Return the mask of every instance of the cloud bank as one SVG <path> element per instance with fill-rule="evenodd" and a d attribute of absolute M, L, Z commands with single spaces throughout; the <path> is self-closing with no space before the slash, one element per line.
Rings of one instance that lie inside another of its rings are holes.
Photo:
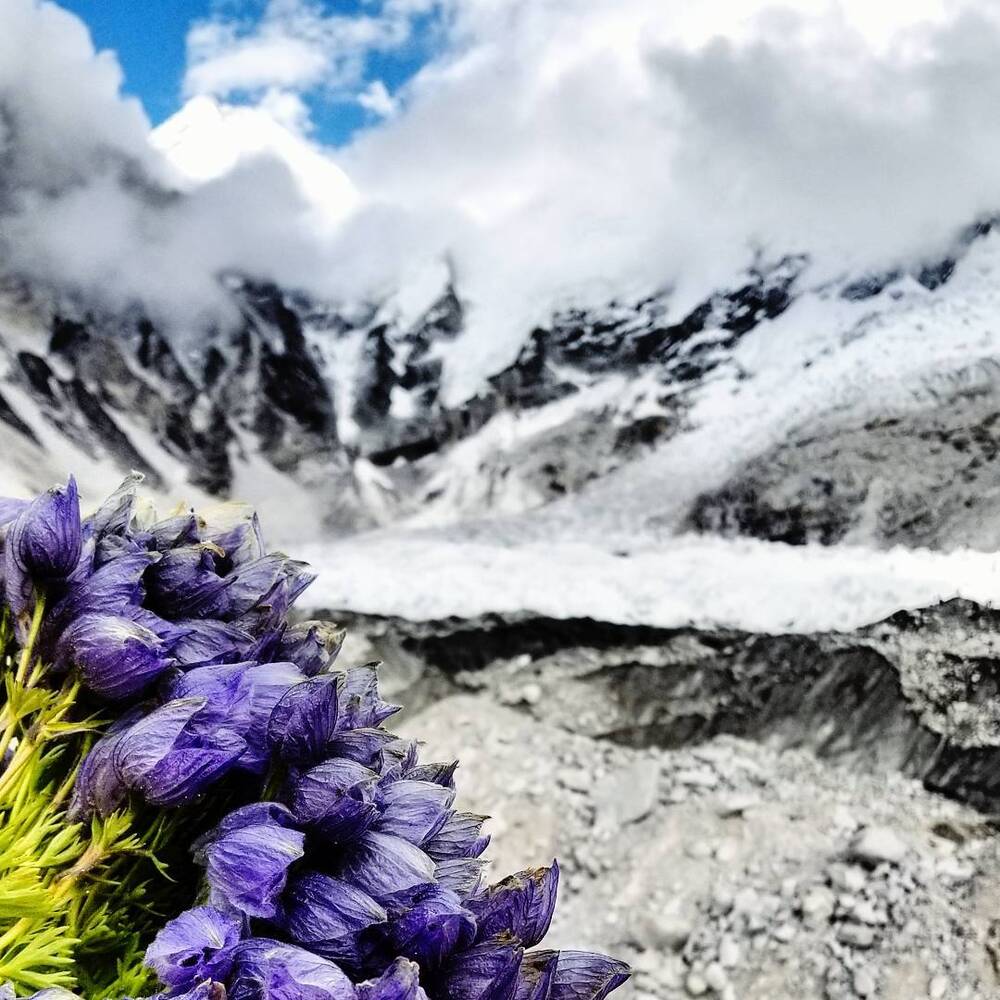
<path fill-rule="evenodd" d="M 920 0 L 907 6 L 851 3 L 644 0 L 388 0 L 355 17 L 330 15 L 304 0 L 273 0 L 257 20 L 212 20 L 192 27 L 186 92 L 249 101 L 268 127 L 286 127 L 308 143 L 308 98 L 359 99 L 384 118 L 341 149 L 308 151 L 347 170 L 357 198 L 345 220 L 304 187 L 288 157 L 260 143 L 223 175 L 186 185 L 150 143 L 149 124 L 137 103 L 120 97 L 121 74 L 112 55 L 95 53 L 83 25 L 50 3 L 6 0 L 0 9 L 0 243 L 5 268 L 121 306 L 135 301 L 182 328 L 226 313 L 217 275 L 239 270 L 333 299 L 384 296 L 447 257 L 472 308 L 473 338 L 486 365 L 506 363 L 525 322 L 568 298 L 592 303 L 673 286 L 679 306 L 732 276 L 758 253 L 810 252 L 818 275 L 885 265 L 940 248 L 963 224 L 1000 208 L 1000 32 L 991 4 Z M 432 33 L 434 58 L 394 94 L 370 75 L 371 54 L 413 42 L 414 32 Z"/>

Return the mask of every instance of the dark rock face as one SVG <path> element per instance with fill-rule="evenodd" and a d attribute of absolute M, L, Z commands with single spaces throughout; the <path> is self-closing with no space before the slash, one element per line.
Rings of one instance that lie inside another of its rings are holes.
<path fill-rule="evenodd" d="M 757 457 L 721 488 L 698 498 L 689 515 L 688 528 L 704 532 L 749 536 L 795 544 L 849 541 L 854 531 L 892 545 L 939 547 L 971 546 L 990 550 L 1000 545 L 1000 418 L 995 362 L 982 362 L 968 389 L 938 393 L 925 409 L 899 417 L 890 416 L 858 423 L 830 421 L 827 425 L 800 429 L 775 449 Z"/>
<path fill-rule="evenodd" d="M 569 730 L 631 746 L 676 748 L 728 734 L 765 742 L 770 746 L 806 748 L 825 758 L 862 770 L 894 770 L 921 780 L 926 787 L 993 813 L 1000 810 L 1000 612 L 955 599 L 927 610 L 899 613 L 881 623 L 847 634 L 761 635 L 727 630 L 661 629 L 584 620 L 494 616 L 474 621 L 414 622 L 333 615 L 367 640 L 374 653 L 404 671 L 405 703 L 420 707 L 455 689 L 491 690 L 497 698 Z"/>
<path fill-rule="evenodd" d="M 595 313 L 571 311 L 555 315 L 550 326 L 525 332 L 524 347 L 510 366 L 487 377 L 478 393 L 457 406 L 442 402 L 443 364 L 435 349 L 465 331 L 465 305 L 451 285 L 418 321 L 408 327 L 372 308 L 348 316 L 262 283 L 241 282 L 230 288 L 244 321 L 233 331 L 210 333 L 196 351 L 183 354 L 143 315 L 52 317 L 46 340 L 15 351 L 5 378 L 28 395 L 45 422 L 84 456 L 145 472 L 154 487 L 173 488 L 149 444 L 185 468 L 188 482 L 223 497 L 232 490 L 236 465 L 253 456 L 305 485 L 350 481 L 350 465 L 359 457 L 386 469 L 411 492 L 426 478 L 418 463 L 429 456 L 440 456 L 505 410 L 522 414 L 577 394 L 611 376 L 627 378 L 652 370 L 667 399 L 679 384 L 696 381 L 722 361 L 735 341 L 758 323 L 787 309 L 803 259 L 786 259 L 771 268 L 755 270 L 737 289 L 716 295 L 676 322 L 666 323 L 667 296 L 627 305 L 615 303 Z M 551 432 L 560 454 L 574 456 L 570 462 L 547 456 L 525 455 L 523 475 L 541 502 L 572 492 L 673 433 L 682 406 L 674 402 L 660 415 L 632 419 L 617 413 L 613 434 L 605 412 L 570 413 L 565 424 Z M 37 431 L 0 392 L 0 422 L 37 444 Z M 358 346 L 351 376 L 345 380 L 329 350 L 356 338 Z M 504 480 L 519 459 L 498 460 L 478 471 L 487 480 Z M 344 527 L 365 527 L 366 513 L 357 508 Z M 341 426 L 345 412 L 351 417 L 350 434 Z"/>
<path fill-rule="evenodd" d="M 328 527 L 351 531 L 411 515 L 437 500 L 449 515 L 474 517 L 537 507 L 579 491 L 683 432 L 693 400 L 747 334 L 784 313 L 805 291 L 806 257 L 794 256 L 752 267 L 743 277 L 682 313 L 672 311 L 670 291 L 636 302 L 613 301 L 598 310 L 565 309 L 525 335 L 514 362 L 484 377 L 479 390 L 461 402 L 448 401 L 442 348 L 464 336 L 468 307 L 452 283 L 417 320 L 401 320 L 395 302 L 336 309 L 257 281 L 227 279 L 227 287 L 242 320 L 233 330 L 207 331 L 184 351 L 138 311 L 116 316 L 76 313 L 42 320 L 37 343 L 0 329 L 0 430 L 20 439 L 25 456 L 55 435 L 86 459 L 145 472 L 154 487 L 181 493 L 186 482 L 210 493 L 228 496 L 240 471 L 256 462 L 289 481 L 275 488 L 317 496 Z M 962 544 L 968 509 L 1000 515 L 1000 481 L 993 482 L 995 393 L 943 387 L 922 416 L 895 424 L 891 416 L 852 424 L 849 417 L 795 430 L 784 445 L 754 459 L 726 483 L 694 502 L 683 527 L 797 543 L 841 541 L 866 524 L 880 541 L 909 544 Z M 948 280 L 963 251 L 993 224 L 971 228 L 947 255 L 910 275 L 930 289 Z M 452 464 L 454 449 L 506 414 L 519 418 L 517 434 L 499 447 L 490 435 Z M 889 271 L 844 283 L 839 294 L 855 301 L 876 294 L 901 273 Z M 898 488 L 887 474 L 886 456 L 906 462 L 909 474 Z M 545 406 L 550 408 L 534 430 L 530 417 Z M 18 402 L 18 391 L 31 401 L 33 413 Z"/>

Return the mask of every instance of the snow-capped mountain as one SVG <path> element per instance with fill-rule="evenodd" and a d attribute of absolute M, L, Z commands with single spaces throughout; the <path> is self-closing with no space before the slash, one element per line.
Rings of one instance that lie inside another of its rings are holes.
<path fill-rule="evenodd" d="M 228 279 L 228 291 L 242 318 L 230 331 L 205 331 L 202 344 L 182 351 L 142 313 L 52 312 L 22 292 L 6 294 L 0 322 L 0 439 L 6 457 L 3 489 L 38 488 L 73 467 L 95 493 L 133 467 L 146 473 L 153 490 L 174 496 L 237 495 L 260 504 L 279 503 L 295 533 L 342 532 L 395 523 L 428 526 L 529 512 L 539 525 L 581 520 L 592 531 L 722 532 L 783 541 L 994 547 L 1000 536 L 1000 484 L 994 471 L 1000 347 L 1000 237 L 984 222 L 921 268 L 813 284 L 805 256 L 764 262 L 697 304 L 680 308 L 668 291 L 639 302 L 611 302 L 599 310 L 567 309 L 524 331 L 515 363 L 490 373 L 473 393 L 454 403 L 444 392 L 453 365 L 461 365 L 470 304 L 443 268 L 437 296 L 417 315 L 401 294 L 372 303 L 335 306 L 247 279 Z"/>

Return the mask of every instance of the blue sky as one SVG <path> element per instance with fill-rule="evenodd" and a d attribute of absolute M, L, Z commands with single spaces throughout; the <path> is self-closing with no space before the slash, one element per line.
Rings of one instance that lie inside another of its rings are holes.
<path fill-rule="evenodd" d="M 150 3 L 139 3 L 134 0 L 59 0 L 60 5 L 78 15 L 88 25 L 97 48 L 115 50 L 124 71 L 126 92 L 140 98 L 154 125 L 162 122 L 182 106 L 184 77 L 187 66 L 187 34 L 193 23 L 209 18 L 219 7 L 210 0 L 160 0 Z M 326 86 L 300 89 L 298 95 L 309 111 L 316 141 L 333 146 L 345 144 L 356 131 L 375 120 L 372 114 L 346 94 L 334 93 Z M 388 51 L 372 50 L 366 54 L 363 84 L 380 79 L 392 93 L 426 62 L 430 54 L 426 19 L 413 21 L 413 38 L 404 45 Z M 358 0 L 337 0 L 316 5 L 325 15 L 351 17 L 372 10 L 373 5 Z M 260 20 L 267 5 L 261 0 L 247 0 L 226 6 L 251 22 Z M 250 100 L 251 96 L 237 93 L 219 96 L 234 102 Z"/>

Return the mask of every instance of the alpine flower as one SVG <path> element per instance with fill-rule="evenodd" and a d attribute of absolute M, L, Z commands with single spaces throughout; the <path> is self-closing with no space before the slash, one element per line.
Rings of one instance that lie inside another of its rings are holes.
<path fill-rule="evenodd" d="M 484 818 L 459 809 L 455 762 L 421 761 L 418 744 L 396 737 L 387 723 L 400 708 L 381 698 L 376 665 L 340 665 L 344 631 L 329 622 L 289 622 L 294 603 L 314 578 L 308 566 L 266 548 L 257 516 L 240 504 L 202 513 L 183 508 L 160 520 L 138 496 L 140 477 L 132 475 L 96 512 L 84 517 L 74 479 L 30 501 L 0 499 L 0 561 L 4 602 L 0 628 L 0 934 L 0 1000 L 155 996 L 158 1000 L 602 1000 L 629 977 L 626 965 L 598 954 L 540 949 L 555 909 L 559 880 L 557 863 L 486 884 Z"/>

